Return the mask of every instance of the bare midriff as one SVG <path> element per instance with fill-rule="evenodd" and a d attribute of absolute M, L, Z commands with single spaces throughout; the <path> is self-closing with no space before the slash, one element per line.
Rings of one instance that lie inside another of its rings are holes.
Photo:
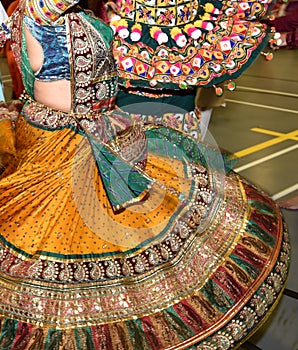
<path fill-rule="evenodd" d="M 36 101 L 45 105 L 51 108 L 57 109 L 62 111 L 67 112 L 71 111 L 71 90 L 70 81 L 64 80 L 50 81 L 40 81 L 36 80 L 34 86 L 34 97 Z"/>

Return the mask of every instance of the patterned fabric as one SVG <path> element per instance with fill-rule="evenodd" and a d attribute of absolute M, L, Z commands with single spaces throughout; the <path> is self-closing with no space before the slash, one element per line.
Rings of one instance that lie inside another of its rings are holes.
<path fill-rule="evenodd" d="M 16 151 L 14 125 L 15 122 L 18 117 L 21 106 L 16 100 L 14 103 L 3 103 L 5 102 L 0 103 L 0 176 L 5 169 L 11 162 L 12 164 L 14 159 L 16 155 Z"/>
<path fill-rule="evenodd" d="M 102 27 L 101 21 L 97 24 L 88 17 L 81 14 L 71 13 L 67 16 L 66 25 L 69 36 L 71 56 L 74 62 L 70 65 L 73 78 L 73 92 L 76 97 L 73 104 L 74 112 L 66 113 L 48 108 L 38 103 L 34 102 L 30 96 L 25 97 L 28 101 L 24 108 L 24 114 L 28 121 L 34 125 L 51 130 L 60 129 L 64 127 L 74 128 L 79 132 L 87 135 L 94 153 L 98 169 L 102 177 L 106 192 L 112 204 L 113 208 L 118 209 L 123 206 L 143 198 L 153 180 L 148 176 L 142 174 L 137 168 L 143 164 L 146 151 L 145 133 L 136 125 L 132 124 L 131 117 L 127 114 L 113 110 L 115 101 L 116 87 L 117 80 L 115 74 L 113 59 L 102 36 L 98 34 Z M 94 48 L 98 54 L 98 61 L 91 59 Z M 133 147 L 129 146 L 133 137 L 134 139 Z M 111 179 L 118 178 L 118 181 L 112 183 Z M 129 177 L 125 176 L 129 171 Z M 94 75 L 89 74 L 94 71 Z M 103 77 L 103 81 L 98 77 Z M 116 135 L 121 132 L 120 136 Z"/>
<path fill-rule="evenodd" d="M 164 113 L 161 117 L 160 115 L 138 114 L 132 114 L 134 119 L 138 120 L 143 123 L 146 124 L 163 125 L 187 134 L 191 136 L 195 140 L 199 140 L 200 136 L 199 130 L 200 114 L 196 108 L 193 112 L 187 113 Z"/>
<path fill-rule="evenodd" d="M 227 164 L 218 150 L 199 142 L 191 136 L 191 124 L 187 133 L 172 125 L 169 117 L 166 125 L 137 114 L 133 115 L 114 108 L 117 80 L 110 48 L 111 34 L 104 24 L 86 14 L 68 11 L 67 16 L 59 16 L 71 4 L 47 0 L 41 3 L 29 2 L 27 9 L 37 21 L 52 22 L 66 26 L 72 88 L 72 110 L 67 113 L 46 107 L 33 99 L 34 76 L 30 70 L 24 39 L 19 33 L 22 28 L 22 11 L 15 12 L 12 36 L 14 49 L 26 81 L 27 94 L 22 116 L 17 119 L 15 125 L 18 164 L 16 168 L 0 179 L 0 349 L 40 350 L 125 349 L 136 350 L 234 348 L 243 342 L 266 318 L 278 301 L 287 277 L 289 261 L 288 235 L 277 205 L 263 193 L 232 172 L 227 172 Z M 117 201 L 128 205 L 117 207 Z M 189 115 L 182 118 L 187 125 Z"/>
<path fill-rule="evenodd" d="M 114 54 L 116 59 L 117 67 L 123 85 L 130 86 L 161 88 L 192 88 L 196 86 L 211 86 L 225 80 L 237 77 L 255 58 L 267 42 L 266 25 L 259 23 L 258 19 L 265 15 L 272 1 L 254 1 L 250 2 L 234 1 L 177 1 L 173 0 L 169 1 L 154 0 L 150 2 L 139 0 L 119 1 L 119 9 L 120 17 L 115 16 L 110 22 L 115 32 Z"/>
<path fill-rule="evenodd" d="M 1 243 L 0 268 L 1 295 L 0 302 L 2 321 L 0 344 L 12 349 L 18 345 L 25 350 L 34 345 L 36 349 L 56 348 L 57 343 L 65 349 L 98 349 L 123 347 L 129 349 L 160 349 L 169 347 L 190 348 L 224 344 L 227 349 L 232 349 L 254 330 L 276 303 L 286 280 L 289 258 L 288 238 L 276 205 L 263 194 L 232 173 L 226 176 L 195 163 L 183 170 L 171 156 L 167 159 L 149 154 L 146 169 L 157 178 L 178 187 L 183 187 L 190 200 L 183 206 L 169 193 L 165 194 L 157 189 L 151 192 L 151 202 L 138 206 L 138 212 L 133 206 L 121 213 L 113 214 L 94 166 L 92 151 L 82 137 L 68 128 L 53 132 L 31 127 L 21 119 L 17 123 L 17 137 L 22 147 L 21 155 L 23 160 L 18 171 L 0 182 L 0 198 L 5 207 L 5 213 L 0 216 Z M 191 181 L 187 180 L 185 173 L 189 174 Z"/>
<path fill-rule="evenodd" d="M 25 24 L 32 34 L 41 44 L 44 55 L 44 58 L 42 66 L 35 74 L 35 79 L 47 81 L 50 80 L 56 80 L 57 76 L 61 79 L 65 79 L 70 80 L 70 72 L 68 55 L 66 41 L 66 30 L 65 26 L 42 26 L 38 24 L 31 18 L 25 17 Z"/>

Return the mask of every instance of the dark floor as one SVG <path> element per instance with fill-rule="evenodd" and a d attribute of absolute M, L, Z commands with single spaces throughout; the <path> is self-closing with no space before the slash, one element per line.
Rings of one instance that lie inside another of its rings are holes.
<path fill-rule="evenodd" d="M 236 166 L 236 171 L 255 184 L 263 189 L 276 200 L 291 197 L 298 194 L 298 74 L 297 70 L 298 50 L 281 49 L 276 52 L 273 61 L 267 62 L 262 56 L 236 81 L 237 87 L 234 92 L 225 92 L 226 107 L 214 108 L 207 138 L 213 138 L 220 147 L 238 156 L 239 160 Z M 288 283 L 280 303 L 265 325 L 247 342 L 243 345 L 241 349 L 251 350 L 255 349 L 270 350 L 298 350 L 298 280 L 296 276 L 298 269 L 298 211 L 283 210 L 285 220 L 288 225 L 292 247 L 292 260 Z M 11 81 L 4 56 L 0 58 L 0 69 L 7 99 L 11 98 Z"/>
<path fill-rule="evenodd" d="M 241 77 L 236 80 L 237 86 L 236 90 L 232 92 L 226 91 L 226 107 L 221 107 L 214 109 L 209 127 L 209 131 L 220 147 L 238 156 L 239 160 L 235 170 L 250 181 L 263 189 L 276 200 L 289 198 L 298 194 L 298 78 L 297 64 L 298 60 L 298 50 L 281 49 L 275 52 L 274 59 L 269 62 L 260 57 Z M 267 322 L 242 348 L 248 350 L 256 349 L 271 350 L 298 350 L 298 280 L 297 276 L 298 266 L 298 211 L 283 210 L 285 220 L 289 228 L 292 250 L 290 272 L 287 286 L 280 303 Z"/>

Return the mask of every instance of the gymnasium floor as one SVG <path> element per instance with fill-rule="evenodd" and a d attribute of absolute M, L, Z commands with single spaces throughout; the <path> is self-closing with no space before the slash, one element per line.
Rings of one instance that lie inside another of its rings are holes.
<path fill-rule="evenodd" d="M 262 55 L 254 63 L 241 77 L 236 80 L 237 86 L 236 90 L 232 92 L 226 91 L 226 107 L 215 108 L 212 114 L 209 130 L 219 146 L 239 157 L 235 170 L 251 182 L 260 187 L 275 199 L 286 199 L 298 194 L 298 72 L 297 68 L 298 56 L 298 50 L 281 49 L 276 51 L 272 61 L 266 61 Z M 285 220 L 289 228 L 292 250 L 290 272 L 286 289 L 279 305 L 262 329 L 253 336 L 242 348 L 249 350 L 253 349 L 274 350 L 298 350 L 298 280 L 297 276 L 298 266 L 298 211 L 283 210 Z"/>
<path fill-rule="evenodd" d="M 239 160 L 236 166 L 237 171 L 251 182 L 260 187 L 275 199 L 284 199 L 298 194 L 298 74 L 297 70 L 298 50 L 281 49 L 275 52 L 273 61 L 266 61 L 262 55 L 241 77 L 236 80 L 237 87 L 234 92 L 225 91 L 226 107 L 219 107 L 214 109 L 209 127 L 210 134 L 220 147 L 238 156 Z M 278 306 L 265 325 L 240 348 L 248 350 L 260 349 L 265 350 L 298 350 L 298 280 L 297 276 L 298 266 L 298 211 L 283 210 L 285 220 L 288 225 L 292 247 L 292 259 L 287 287 Z M 0 56 L 0 69 L 5 89 L 6 100 L 11 98 L 11 81 L 4 56 Z"/>

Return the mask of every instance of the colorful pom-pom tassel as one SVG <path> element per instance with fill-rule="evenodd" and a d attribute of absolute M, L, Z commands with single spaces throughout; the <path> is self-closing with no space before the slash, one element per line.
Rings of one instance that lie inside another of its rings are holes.
<path fill-rule="evenodd" d="M 188 85 L 185 81 L 181 81 L 179 84 L 180 89 L 187 89 Z"/>
<path fill-rule="evenodd" d="M 217 14 L 215 15 L 219 14 L 219 9 L 215 7 L 212 3 L 207 3 L 203 6 L 202 6 L 206 12 L 212 14 Z"/>
<path fill-rule="evenodd" d="M 205 21 L 199 20 L 195 22 L 196 27 L 201 28 L 208 31 L 212 30 L 214 27 L 213 23 L 208 21 Z"/>
<path fill-rule="evenodd" d="M 229 81 L 227 85 L 228 90 L 230 91 L 234 91 L 236 88 L 236 83 L 233 81 Z"/>
<path fill-rule="evenodd" d="M 271 61 L 272 60 L 274 56 L 272 52 L 266 52 L 268 53 L 261 52 L 261 53 L 265 58 L 266 61 Z"/>
<path fill-rule="evenodd" d="M 137 23 L 138 24 L 133 25 L 131 29 L 131 32 L 130 37 L 132 41 L 139 41 L 142 35 L 142 27 L 141 25 Z"/>
<path fill-rule="evenodd" d="M 214 86 L 215 92 L 215 94 L 219 97 L 223 95 L 223 89 L 222 88 L 218 86 Z"/>
<path fill-rule="evenodd" d="M 155 39 L 158 43 L 160 45 L 167 42 L 168 41 L 168 37 L 166 33 L 162 32 L 162 31 L 159 27 L 155 27 L 155 26 L 150 29 L 150 33 L 151 37 Z"/>
<path fill-rule="evenodd" d="M 131 83 L 130 80 L 126 80 L 123 82 L 123 86 L 127 88 L 131 87 Z"/>
<path fill-rule="evenodd" d="M 182 32 L 180 28 L 175 27 L 171 29 L 170 34 L 171 32 L 171 37 L 175 40 L 176 44 L 180 47 L 184 47 L 186 45 L 187 41 L 186 37 Z"/>
<path fill-rule="evenodd" d="M 154 79 L 152 79 L 149 83 L 151 87 L 155 87 L 157 85 L 157 81 Z"/>
<path fill-rule="evenodd" d="M 122 19 L 121 18 L 119 15 L 112 15 L 111 20 L 110 18 L 110 22 L 109 24 L 112 29 L 114 34 L 116 33 L 117 29 L 118 22 Z"/>
<path fill-rule="evenodd" d="M 187 24 L 184 28 L 184 30 L 188 36 L 192 37 L 193 39 L 197 40 L 202 34 L 201 30 L 196 27 L 194 22 L 194 26 L 193 24 Z"/>
<path fill-rule="evenodd" d="M 129 36 L 128 25 L 127 21 L 123 19 L 122 19 L 118 21 L 116 28 L 116 30 L 121 38 L 127 38 Z"/>

